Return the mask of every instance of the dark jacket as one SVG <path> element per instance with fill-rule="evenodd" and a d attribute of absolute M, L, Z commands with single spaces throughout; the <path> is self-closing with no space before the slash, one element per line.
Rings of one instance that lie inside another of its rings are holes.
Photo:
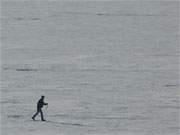
<path fill-rule="evenodd" d="M 44 100 L 42 98 L 38 101 L 37 106 L 37 108 L 40 109 L 45 105 L 49 104 L 48 103 L 44 103 Z"/>

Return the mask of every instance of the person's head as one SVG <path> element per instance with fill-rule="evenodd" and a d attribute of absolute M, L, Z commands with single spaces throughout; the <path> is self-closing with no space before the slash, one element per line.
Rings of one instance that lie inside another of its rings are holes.
<path fill-rule="evenodd" d="M 46 97 L 43 95 L 42 94 L 41 99 L 44 99 Z"/>

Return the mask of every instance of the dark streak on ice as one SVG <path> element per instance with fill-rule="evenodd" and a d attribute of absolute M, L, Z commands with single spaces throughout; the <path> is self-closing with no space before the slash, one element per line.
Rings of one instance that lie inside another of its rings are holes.
<path fill-rule="evenodd" d="M 90 15 L 105 16 L 137 16 L 152 17 L 167 16 L 172 16 L 174 15 L 162 14 L 146 14 L 132 13 L 99 13 L 85 12 L 74 12 L 71 11 L 67 12 L 59 12 L 59 14 L 63 14 L 76 15 Z"/>
<path fill-rule="evenodd" d="M 163 106 L 157 106 L 157 108 L 164 109 L 180 109 L 180 107 L 178 106 L 165 105 Z"/>
<path fill-rule="evenodd" d="M 19 118 L 23 116 L 21 115 L 9 115 L 6 117 L 11 118 Z"/>
<path fill-rule="evenodd" d="M 6 67 L 2 69 L 7 70 L 14 70 L 20 72 L 20 71 L 25 72 L 31 72 L 29 71 L 33 72 L 38 71 L 38 69 L 32 68 L 12 68 Z"/>
<path fill-rule="evenodd" d="M 53 124 L 65 125 L 76 126 L 82 127 L 80 126 L 88 126 L 90 125 L 85 125 L 77 123 L 71 123 L 61 122 L 49 121 L 45 121 Z"/>
<path fill-rule="evenodd" d="M 161 17 L 172 16 L 174 15 L 162 14 L 147 14 L 131 13 L 99 13 L 83 12 L 74 12 L 71 11 L 67 12 L 59 12 L 59 13 L 55 15 L 47 16 L 44 18 L 55 17 L 59 17 L 59 16 L 64 14 L 65 15 L 84 15 L 88 16 L 86 15 L 97 16 L 105 16 L 109 17 L 114 16 L 119 17 L 117 16 L 124 17 Z M 14 17 L 14 20 L 19 21 L 37 21 L 41 20 L 40 18 L 36 17 L 24 18 L 26 17 Z"/>
<path fill-rule="evenodd" d="M 166 87 L 177 87 L 179 85 L 177 84 L 167 84 Z"/>
<path fill-rule="evenodd" d="M 166 15 L 151 14 L 140 14 L 126 13 L 122 14 L 114 13 L 99 13 L 95 15 L 102 16 L 125 16 L 129 17 L 127 16 L 132 17 L 130 16 L 134 17 L 133 16 L 139 17 L 137 16 L 150 17 L 163 16 L 168 16 Z"/>
<path fill-rule="evenodd" d="M 16 69 L 16 71 L 37 71 L 37 69 L 24 68 L 20 68 Z"/>
<path fill-rule="evenodd" d="M 37 17 L 26 18 L 22 17 L 14 17 L 14 20 L 19 21 L 26 21 L 24 20 L 29 21 L 37 21 L 41 19 Z"/>
<path fill-rule="evenodd" d="M 0 103 L 3 104 L 17 104 L 21 102 L 17 101 L 1 101 Z"/>
<path fill-rule="evenodd" d="M 95 117 L 97 116 L 93 117 L 80 117 L 76 116 L 64 115 L 50 115 L 53 117 L 68 117 L 76 119 L 89 119 L 104 120 L 121 120 L 125 119 L 132 120 L 144 120 L 148 119 L 148 117 L 140 116 L 125 117 L 97 117 L 99 116 Z"/>
<path fill-rule="evenodd" d="M 25 19 L 21 17 L 14 17 L 14 20 L 21 21 Z"/>

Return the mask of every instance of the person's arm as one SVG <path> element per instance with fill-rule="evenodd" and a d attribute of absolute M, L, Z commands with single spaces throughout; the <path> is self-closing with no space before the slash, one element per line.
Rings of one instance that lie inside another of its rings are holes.
<path fill-rule="evenodd" d="M 43 105 L 48 105 L 48 103 L 44 103 L 43 101 Z"/>

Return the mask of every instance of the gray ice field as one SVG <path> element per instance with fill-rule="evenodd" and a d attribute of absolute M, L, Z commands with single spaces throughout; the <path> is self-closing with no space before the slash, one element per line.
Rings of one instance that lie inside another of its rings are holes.
<path fill-rule="evenodd" d="M 2 2 L 2 11 L 1 15 L 2 27 L 2 44 L 1 48 L 2 76 L 1 102 L 2 110 L 1 114 L 2 118 L 1 131 L 2 135 L 179 135 L 179 97 L 178 62 L 179 56 L 178 29 L 178 20 L 179 16 L 178 9 L 178 2 L 155 2 L 151 1 L 147 2 L 79 2 L 49 2 L 45 1 L 33 2 L 9 2 Z M 43 110 L 47 122 L 41 122 L 40 117 L 36 117 L 38 121 L 34 122 L 30 119 L 36 110 L 36 103 L 42 94 L 46 96 L 45 101 L 49 103 L 48 108 L 44 107 Z"/>

